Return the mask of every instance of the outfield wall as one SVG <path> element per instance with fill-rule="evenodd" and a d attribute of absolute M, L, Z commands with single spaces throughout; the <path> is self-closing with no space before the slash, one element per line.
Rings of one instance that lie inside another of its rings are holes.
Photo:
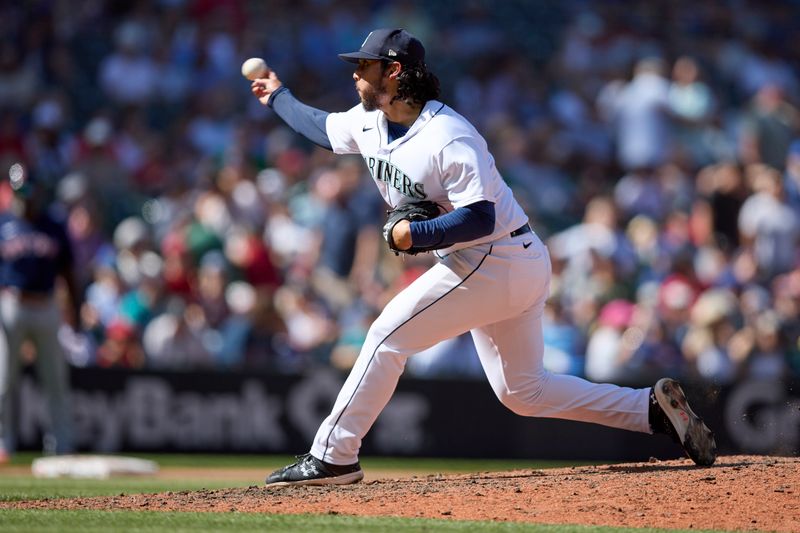
<path fill-rule="evenodd" d="M 319 424 L 329 410 L 345 376 L 328 368 L 297 376 L 287 376 L 222 373 L 163 373 L 73 368 L 73 402 L 78 449 L 89 452 L 166 452 L 305 453 Z M 371 455 L 524 458 L 599 460 L 646 460 L 650 457 L 665 459 L 679 457 L 681 452 L 664 436 L 655 437 L 576 422 L 526 418 L 515 415 L 498 403 L 486 381 L 417 380 L 403 378 L 390 402 L 363 443 L 362 453 Z M 750 381 L 724 388 L 685 386 L 693 404 L 715 431 L 720 452 L 792 455 L 800 453 L 800 382 Z M 18 434 L 22 449 L 39 450 L 46 413 L 45 403 L 32 373 L 24 376 L 20 391 Z"/>

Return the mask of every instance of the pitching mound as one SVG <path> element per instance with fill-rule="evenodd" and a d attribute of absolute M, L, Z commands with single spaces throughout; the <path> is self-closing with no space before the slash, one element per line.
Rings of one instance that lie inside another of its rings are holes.
<path fill-rule="evenodd" d="M 96 498 L 63 499 L 2 503 L 2 507 L 46 509 L 109 509 L 276 513 L 323 513 L 348 515 L 422 517 L 467 520 L 484 520 L 663 528 L 786 531 L 800 531 L 800 458 L 728 456 L 720 458 L 712 468 L 698 468 L 686 460 L 603 466 L 417 477 L 373 480 L 350 486 L 336 487 L 301 487 L 267 488 L 263 486 L 230 489 Z"/>

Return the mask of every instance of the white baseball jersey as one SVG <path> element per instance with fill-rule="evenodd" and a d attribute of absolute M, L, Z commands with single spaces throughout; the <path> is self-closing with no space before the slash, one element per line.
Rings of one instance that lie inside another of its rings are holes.
<path fill-rule="evenodd" d="M 392 206 L 423 199 L 433 200 L 452 210 L 484 199 L 495 203 L 496 225 L 492 235 L 437 251 L 440 261 L 393 298 L 370 327 L 358 358 L 330 413 L 318 430 L 310 451 L 316 458 L 339 466 L 356 463 L 362 440 L 392 395 L 409 357 L 444 340 L 469 331 L 490 384 L 500 401 L 517 414 L 586 421 L 648 433 L 648 389 L 631 389 L 609 384 L 594 384 L 580 378 L 548 372 L 543 365 L 542 313 L 548 296 L 551 271 L 548 250 L 533 232 L 510 233 L 527 223 L 527 217 L 500 176 L 483 138 L 465 119 L 440 102 L 430 100 L 405 136 L 388 143 L 386 116 L 381 111 L 367 112 L 359 105 L 344 113 L 329 114 L 326 124 L 327 133 L 335 153 L 361 153 L 384 199 Z"/>
<path fill-rule="evenodd" d="M 361 154 L 383 198 L 392 207 L 419 200 L 430 200 L 438 203 L 448 211 L 484 200 L 495 203 L 495 228 L 493 233 L 470 242 L 458 243 L 440 252 L 444 254 L 480 243 L 490 242 L 517 229 L 529 220 L 499 173 L 484 139 L 466 119 L 441 102 L 432 100 L 425 105 L 419 117 L 404 136 L 388 144 L 387 117 L 380 111 L 367 112 L 360 103 L 345 113 L 332 113 L 327 117 L 326 130 L 334 152 L 340 154 Z"/>

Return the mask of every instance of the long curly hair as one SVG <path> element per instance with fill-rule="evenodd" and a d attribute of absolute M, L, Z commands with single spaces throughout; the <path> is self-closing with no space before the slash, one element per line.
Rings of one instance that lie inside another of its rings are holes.
<path fill-rule="evenodd" d="M 431 72 L 427 70 L 427 66 L 423 63 L 414 63 L 416 64 L 403 65 L 400 73 L 397 78 L 398 82 L 397 94 L 393 98 L 393 100 L 401 100 L 411 105 L 424 105 L 427 101 L 438 99 L 440 95 L 440 83 L 437 77 Z M 384 69 L 387 68 L 390 62 L 384 62 Z"/>

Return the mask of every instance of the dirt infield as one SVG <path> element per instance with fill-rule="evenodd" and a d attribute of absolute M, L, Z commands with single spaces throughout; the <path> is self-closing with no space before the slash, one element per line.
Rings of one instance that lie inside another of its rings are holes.
<path fill-rule="evenodd" d="M 301 487 L 267 488 L 263 486 L 244 488 L 93 498 L 59 499 L 0 503 L 0 508 L 59 509 L 108 509 L 278 513 L 315 513 L 372 516 L 394 516 L 468 520 L 483 520 L 664 528 L 778 531 L 800 531 L 800 459 L 780 457 L 728 456 L 719 458 L 714 467 L 698 468 L 684 460 L 587 467 L 399 478 L 369 478 L 360 484 L 342 487 Z"/>

